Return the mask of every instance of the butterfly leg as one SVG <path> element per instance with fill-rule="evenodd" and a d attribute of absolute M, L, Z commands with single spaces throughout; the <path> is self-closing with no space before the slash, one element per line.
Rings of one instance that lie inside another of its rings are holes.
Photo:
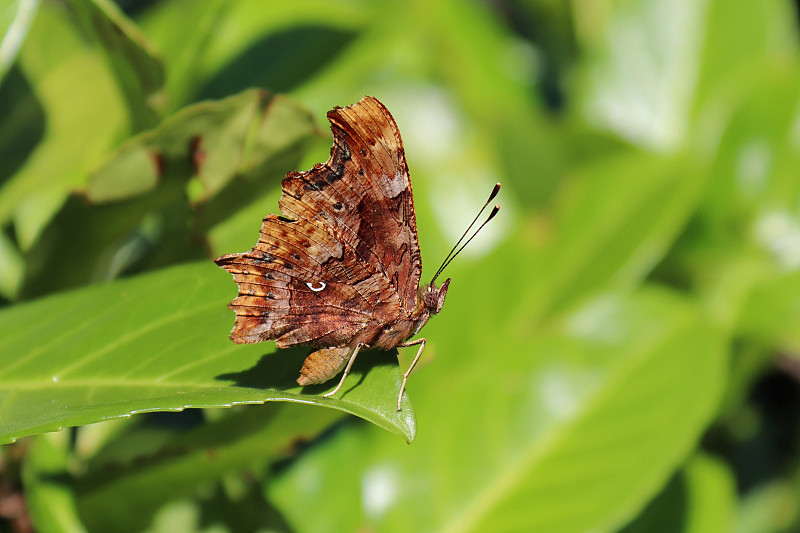
<path fill-rule="evenodd" d="M 403 379 L 398 397 L 397 410 L 401 411 L 401 404 L 403 393 L 405 389 L 408 377 L 419 360 L 425 346 L 426 340 L 424 337 L 416 340 L 402 343 L 397 345 L 399 347 L 408 347 L 420 344 L 420 346 L 416 355 L 408 369 L 403 375 Z"/>
<path fill-rule="evenodd" d="M 323 395 L 324 398 L 328 398 L 334 395 L 339 391 L 343 384 L 346 378 L 349 373 L 358 353 L 362 347 L 368 348 L 370 347 L 363 343 L 358 343 L 351 356 L 349 360 L 342 376 L 338 384 L 335 389 Z"/>

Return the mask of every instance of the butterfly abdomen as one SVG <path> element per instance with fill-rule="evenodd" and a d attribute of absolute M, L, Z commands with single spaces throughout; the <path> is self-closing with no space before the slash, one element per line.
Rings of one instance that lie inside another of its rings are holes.
<path fill-rule="evenodd" d="M 305 360 L 302 368 L 300 372 L 301 374 L 296 382 L 302 386 L 323 383 L 334 377 L 342 371 L 347 363 L 351 350 L 347 345 L 343 347 L 334 347 L 324 348 L 311 353 Z"/>

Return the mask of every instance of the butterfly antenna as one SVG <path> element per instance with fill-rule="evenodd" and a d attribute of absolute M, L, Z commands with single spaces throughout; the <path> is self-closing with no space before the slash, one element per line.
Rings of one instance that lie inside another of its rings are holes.
<path fill-rule="evenodd" d="M 501 184 L 497 183 L 494 187 L 488 198 L 473 220 L 442 262 L 442 264 L 432 279 L 431 283 L 433 283 L 449 264 L 493 217 L 499 212 L 499 205 L 496 205 L 489 216 L 462 246 L 461 243 L 470 231 L 486 208 L 499 192 Z"/>

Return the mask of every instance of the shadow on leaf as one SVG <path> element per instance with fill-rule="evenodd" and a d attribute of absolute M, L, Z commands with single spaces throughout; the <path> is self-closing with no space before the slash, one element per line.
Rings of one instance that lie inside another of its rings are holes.
<path fill-rule="evenodd" d="M 305 358 L 309 352 L 309 348 L 297 347 L 277 350 L 263 355 L 253 367 L 243 371 L 221 374 L 214 378 L 218 380 L 233 381 L 235 386 L 260 389 L 274 389 L 285 390 L 299 387 L 296 381 Z"/>
<path fill-rule="evenodd" d="M 219 98 L 250 87 L 263 87 L 274 93 L 288 92 L 312 77 L 335 58 L 354 39 L 355 33 L 339 29 L 320 26 L 297 27 L 274 33 L 254 42 L 212 77 L 199 92 L 198 100 Z"/>
<path fill-rule="evenodd" d="M 300 374 L 300 370 L 306 357 L 312 350 L 306 347 L 291 347 L 264 354 L 252 368 L 243 371 L 221 374 L 214 378 L 218 380 L 232 381 L 235 386 L 248 388 L 284 390 L 301 388 L 296 381 Z M 387 352 L 380 350 L 367 350 L 360 353 L 339 395 L 344 396 L 350 391 L 363 383 L 371 369 L 378 366 L 397 365 L 397 349 Z M 341 377 L 341 373 L 325 383 L 302 387 L 302 393 L 316 395 L 332 388 Z"/>

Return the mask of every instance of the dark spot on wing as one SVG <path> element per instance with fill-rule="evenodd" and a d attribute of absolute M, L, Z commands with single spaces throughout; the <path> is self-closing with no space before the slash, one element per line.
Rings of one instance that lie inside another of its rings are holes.
<path fill-rule="evenodd" d="M 262 264 L 271 263 L 274 259 L 274 255 L 267 253 L 261 253 L 263 254 L 251 256 L 255 264 Z"/>
<path fill-rule="evenodd" d="M 335 169 L 327 175 L 327 180 L 329 183 L 333 183 L 339 179 L 343 178 L 344 169 L 344 165 L 340 162 Z"/>

